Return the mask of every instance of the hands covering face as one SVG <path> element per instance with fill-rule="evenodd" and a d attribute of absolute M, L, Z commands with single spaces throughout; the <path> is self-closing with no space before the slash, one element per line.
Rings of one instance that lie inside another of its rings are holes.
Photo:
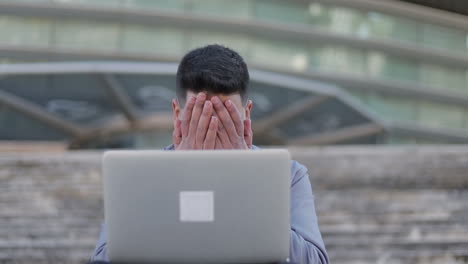
<path fill-rule="evenodd" d="M 174 122 L 173 142 L 176 150 L 224 149 L 249 149 L 252 145 L 252 138 L 251 121 L 248 119 L 242 120 L 240 112 L 232 101 L 227 100 L 223 103 L 220 98 L 213 96 L 210 100 L 206 100 L 206 93 L 199 93 L 196 97 L 192 97 L 188 100 L 181 120 L 177 118 Z"/>

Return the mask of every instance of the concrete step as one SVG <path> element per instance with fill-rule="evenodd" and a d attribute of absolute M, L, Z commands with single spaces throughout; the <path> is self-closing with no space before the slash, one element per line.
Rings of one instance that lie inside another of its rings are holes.
<path fill-rule="evenodd" d="M 345 222 L 337 224 L 321 224 L 320 227 L 321 232 L 329 235 L 344 234 L 354 235 L 361 234 L 395 234 L 397 235 L 403 233 L 417 232 L 422 234 L 431 233 L 441 233 L 454 232 L 461 233 L 468 232 L 468 223 L 446 224 L 438 224 L 436 225 L 428 223 L 423 223 L 416 225 L 383 224 L 371 224 L 365 225 L 354 223 L 348 223 Z"/>
<path fill-rule="evenodd" d="M 308 169 L 314 186 L 323 189 L 341 189 L 371 187 L 394 189 L 416 188 L 421 189 L 468 189 L 468 147 L 463 145 L 457 146 L 381 146 L 377 147 L 363 146 L 347 146 L 311 147 L 303 148 L 297 147 L 289 149 L 293 158 L 304 164 Z"/>
<path fill-rule="evenodd" d="M 329 250 L 329 255 L 333 262 L 331 263 L 378 263 L 413 264 L 425 264 L 429 263 L 452 264 L 468 263 L 468 252 L 467 248 L 462 248 L 452 249 L 449 251 L 443 248 L 439 249 L 421 250 L 416 251 L 412 248 L 397 250 L 389 248 L 372 249 L 364 248 L 355 248 L 352 250 Z"/>
<path fill-rule="evenodd" d="M 293 156 L 302 159 L 308 166 L 313 185 L 317 210 L 321 229 L 332 263 L 425 264 L 437 264 L 468 263 L 468 149 L 410 149 L 398 150 L 392 149 L 328 148 L 293 151 Z M 85 263 L 91 254 L 98 236 L 103 218 L 100 152 L 76 152 L 60 154 L 22 155 L 11 154 L 0 156 L 0 264 L 7 263 Z"/>
<path fill-rule="evenodd" d="M 399 232 L 389 233 L 376 232 L 368 233 L 355 232 L 351 233 L 341 233 L 335 232 L 331 234 L 325 231 L 322 231 L 322 235 L 327 239 L 327 242 L 342 240 L 347 240 L 366 241 L 370 243 L 386 243 L 389 241 L 411 241 L 415 242 L 438 241 L 446 242 L 459 241 L 465 241 L 468 237 L 468 230 L 447 229 L 443 231 L 427 231 L 423 232 L 418 228 L 416 227 L 411 230 L 400 230 Z"/>
<path fill-rule="evenodd" d="M 94 245 L 96 241 L 95 239 L 37 239 L 33 240 L 29 239 L 24 239 L 22 240 L 19 239 L 15 240 L 0 240 L 0 249 L 10 249 L 33 248 L 45 248 L 49 249 L 72 248 L 88 248 L 92 245 Z"/>
<path fill-rule="evenodd" d="M 55 218 L 43 218 L 39 217 L 35 218 L 28 218 L 8 219 L 9 220 L 1 219 L 0 222 L 0 229 L 8 229 L 13 230 L 17 228 L 23 229 L 39 227 L 64 227 L 68 228 L 72 230 L 74 229 L 95 228 L 101 225 L 102 221 L 102 217 L 90 218 L 83 218 L 78 216 L 75 218 L 71 217 L 61 218 L 59 219 Z"/>
<path fill-rule="evenodd" d="M 0 263 L 55 263 L 86 263 L 89 259 L 92 252 L 93 248 L 85 248 L 49 249 L 51 248 L 43 249 L 39 249 L 26 248 L 22 249 L 10 249 L 6 251 L 2 250 L 0 253 Z"/>

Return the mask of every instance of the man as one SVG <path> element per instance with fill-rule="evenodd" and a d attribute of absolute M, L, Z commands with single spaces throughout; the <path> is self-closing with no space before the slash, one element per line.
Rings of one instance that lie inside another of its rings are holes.
<path fill-rule="evenodd" d="M 174 126 L 173 139 L 173 144 L 165 148 L 166 150 L 215 149 L 257 149 L 252 144 L 253 132 L 252 134 L 250 115 L 252 107 L 252 101 L 248 100 L 247 93 L 249 78 L 248 69 L 241 56 L 231 49 L 217 45 L 210 45 L 205 47 L 196 49 L 186 54 L 180 63 L 177 74 L 177 98 L 172 101 Z M 306 168 L 294 160 L 291 165 L 291 209 L 290 260 L 295 263 L 306 264 L 329 263 L 328 256 L 319 230 L 311 186 Z M 103 228 L 93 256 L 91 260 L 107 260 L 106 249 L 106 236 Z"/>

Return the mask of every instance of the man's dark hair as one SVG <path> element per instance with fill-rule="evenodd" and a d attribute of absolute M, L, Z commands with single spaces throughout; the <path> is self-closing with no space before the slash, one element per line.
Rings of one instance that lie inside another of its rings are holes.
<path fill-rule="evenodd" d="M 186 96 L 188 90 L 196 93 L 205 91 L 209 94 L 216 94 L 229 95 L 239 93 L 244 104 L 246 103 L 249 78 L 248 68 L 243 59 L 238 53 L 226 47 L 215 44 L 195 49 L 186 54 L 182 59 L 179 65 L 176 78 L 176 90 L 177 96 L 184 104 Z"/>

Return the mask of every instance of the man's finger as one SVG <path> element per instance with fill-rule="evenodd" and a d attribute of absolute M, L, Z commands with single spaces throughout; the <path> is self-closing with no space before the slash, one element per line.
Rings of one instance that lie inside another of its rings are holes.
<path fill-rule="evenodd" d="M 213 116 L 211 119 L 204 143 L 203 148 L 206 149 L 214 149 L 215 147 L 217 135 L 218 121 L 218 119 L 217 118 Z"/>
<path fill-rule="evenodd" d="M 215 145 L 215 149 L 223 149 L 223 146 L 218 136 L 216 138 Z M 219 122 L 218 125 L 219 127 Z"/>
<path fill-rule="evenodd" d="M 174 120 L 174 130 L 172 136 L 174 146 L 177 147 L 180 143 L 182 139 L 181 122 L 179 119 L 175 119 L 177 120 Z"/>
<path fill-rule="evenodd" d="M 251 148 L 253 143 L 253 133 L 251 127 L 251 121 L 250 119 L 246 119 L 245 121 L 244 119 L 244 139 L 248 147 Z"/>
<path fill-rule="evenodd" d="M 209 101 L 205 101 L 201 116 L 198 125 L 196 132 L 196 136 L 195 141 L 196 139 L 196 144 L 200 147 L 202 147 L 204 141 L 207 134 L 207 131 L 209 128 L 210 123 L 212 114 L 212 103 Z"/>
<path fill-rule="evenodd" d="M 187 100 L 186 104 L 182 118 L 181 128 L 182 134 L 183 137 L 187 137 L 189 132 L 189 126 L 192 114 L 193 109 L 196 99 L 194 96 L 189 96 L 191 97 Z"/>
<path fill-rule="evenodd" d="M 212 102 L 217 115 L 219 117 L 220 121 L 225 129 L 229 137 L 231 142 L 235 142 L 237 140 L 238 136 L 236 129 L 236 128 L 230 115 L 226 108 L 222 102 L 217 96 L 213 96 L 211 99 Z"/>
<path fill-rule="evenodd" d="M 199 93 L 196 98 L 195 104 L 193 107 L 192 114 L 189 126 L 189 132 L 188 130 L 189 135 L 191 135 L 195 136 L 199 121 L 203 108 L 204 103 L 207 96 L 203 93 Z"/>
<path fill-rule="evenodd" d="M 223 127 L 221 122 L 218 122 L 218 131 L 217 135 L 223 147 L 223 149 L 232 149 L 232 144 L 228 135 L 224 127 Z"/>
<path fill-rule="evenodd" d="M 231 100 L 227 100 L 225 103 L 226 109 L 227 109 L 234 124 L 236 129 L 236 131 L 239 136 L 243 136 L 244 132 L 244 127 L 243 122 L 241 119 L 240 113 L 239 112 L 237 108 L 232 102 Z"/>

